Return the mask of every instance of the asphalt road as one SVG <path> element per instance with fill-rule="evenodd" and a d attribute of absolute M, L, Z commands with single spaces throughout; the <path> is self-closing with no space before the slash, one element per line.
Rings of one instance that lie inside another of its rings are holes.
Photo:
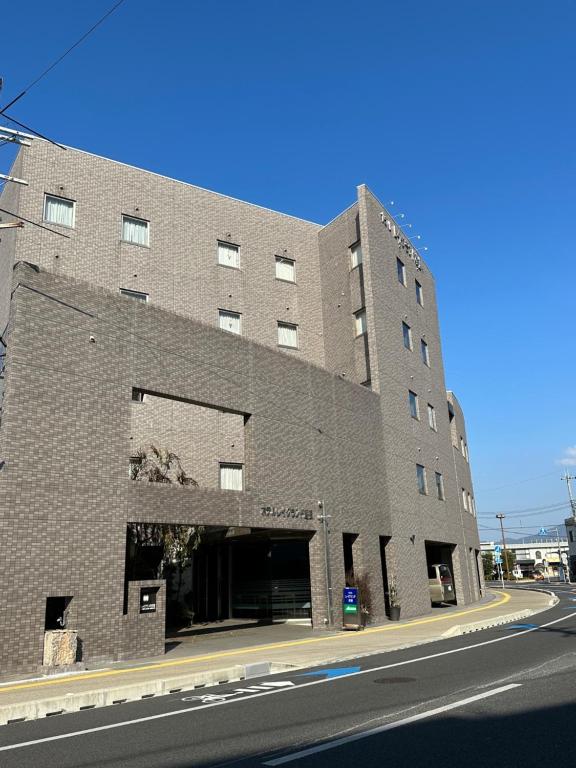
<path fill-rule="evenodd" d="M 360 763 L 364 766 L 441 766 L 447 761 L 468 768 L 494 762 L 501 768 L 573 763 L 576 708 L 576 587 L 549 585 L 561 598 L 559 605 L 523 622 L 395 652 L 348 660 L 324 670 L 315 668 L 202 690 L 0 727 L 0 767 L 5 768 L 160 768 L 286 766 L 297 768 L 336 768 Z"/>

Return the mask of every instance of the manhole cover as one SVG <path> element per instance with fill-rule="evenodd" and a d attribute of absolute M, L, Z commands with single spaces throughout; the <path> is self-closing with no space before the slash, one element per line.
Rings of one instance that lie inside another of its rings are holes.
<path fill-rule="evenodd" d="M 416 681 L 416 678 L 410 677 L 386 677 L 384 678 L 380 678 L 373 681 L 374 683 L 381 684 L 407 683 Z"/>

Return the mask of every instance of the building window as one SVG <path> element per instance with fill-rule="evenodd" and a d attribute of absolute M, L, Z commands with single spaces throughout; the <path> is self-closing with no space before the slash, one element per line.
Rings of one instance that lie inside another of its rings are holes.
<path fill-rule="evenodd" d="M 541 559 L 542 557 L 541 551 L 540 550 L 536 550 L 535 553 L 535 558 L 537 559 Z"/>
<path fill-rule="evenodd" d="M 145 394 L 140 390 L 136 388 L 132 388 L 132 394 L 131 398 L 132 402 L 144 403 Z"/>
<path fill-rule="evenodd" d="M 143 463 L 143 458 L 137 455 L 129 457 L 129 478 L 133 480 L 137 480 Z"/>
<path fill-rule="evenodd" d="M 423 292 L 422 285 L 417 281 L 419 280 L 415 280 L 415 286 L 416 298 L 417 302 L 420 306 L 424 306 L 423 301 Z"/>
<path fill-rule="evenodd" d="M 278 345 L 280 346 L 294 348 L 298 348 L 298 326 L 293 324 L 284 323 L 279 321 L 278 324 Z"/>
<path fill-rule="evenodd" d="M 352 269 L 359 266 L 363 261 L 363 256 L 361 244 L 362 243 L 358 242 L 350 247 L 351 265 Z"/>
<path fill-rule="evenodd" d="M 276 256 L 276 278 L 280 280 L 291 282 L 295 282 L 295 262 L 294 260 L 283 257 Z"/>
<path fill-rule="evenodd" d="M 437 431 L 437 426 L 435 408 L 430 404 L 427 405 L 428 415 L 428 420 L 430 429 Z"/>
<path fill-rule="evenodd" d="M 124 242 L 149 247 L 149 223 L 148 221 L 125 215 L 122 215 L 122 239 Z"/>
<path fill-rule="evenodd" d="M 403 339 L 405 348 L 412 351 L 412 337 L 411 330 L 410 326 L 403 322 L 402 323 Z"/>
<path fill-rule="evenodd" d="M 241 314 L 219 309 L 219 328 L 228 332 L 240 335 L 241 333 Z"/>
<path fill-rule="evenodd" d="M 226 490 L 243 491 L 243 464 L 221 463 L 220 466 L 220 488 Z"/>
<path fill-rule="evenodd" d="M 66 227 L 73 228 L 75 223 L 75 201 L 46 194 L 44 202 L 44 213 L 43 215 L 44 221 Z"/>
<path fill-rule="evenodd" d="M 461 491 L 462 495 L 463 507 L 465 511 L 469 511 L 468 509 L 467 494 L 464 488 L 462 488 Z"/>
<path fill-rule="evenodd" d="M 218 264 L 224 266 L 239 269 L 240 267 L 240 260 L 239 247 L 230 243 L 218 242 Z"/>
<path fill-rule="evenodd" d="M 418 398 L 417 394 L 410 390 L 409 391 L 409 405 L 411 417 L 415 419 L 419 419 L 419 411 Z"/>
<path fill-rule="evenodd" d="M 355 322 L 355 330 L 356 336 L 364 335 L 367 331 L 366 318 L 366 312 L 363 308 L 354 314 Z"/>
<path fill-rule="evenodd" d="M 435 472 L 435 476 L 437 495 L 438 500 L 445 500 L 443 476 L 440 472 Z"/>
<path fill-rule="evenodd" d="M 468 502 L 468 511 L 472 514 L 474 513 L 474 509 L 472 497 L 470 493 L 467 494 Z"/>
<path fill-rule="evenodd" d="M 426 473 L 425 467 L 419 464 L 416 464 L 416 470 L 418 490 L 420 494 L 425 495 L 427 494 Z"/>
<path fill-rule="evenodd" d="M 570 542 L 573 542 L 574 540 L 573 531 L 571 530 L 569 530 L 569 536 Z"/>
<path fill-rule="evenodd" d="M 406 273 L 405 266 L 401 259 L 398 258 L 396 259 L 398 280 L 402 285 L 406 286 Z"/>
<path fill-rule="evenodd" d="M 421 355 L 423 363 L 427 366 L 430 367 L 430 363 L 428 347 L 427 343 L 422 339 L 421 340 Z"/>
<path fill-rule="evenodd" d="M 147 293 L 136 291 L 128 289 L 122 289 L 121 287 L 120 292 L 121 295 L 137 301 L 147 302 L 149 297 Z"/>

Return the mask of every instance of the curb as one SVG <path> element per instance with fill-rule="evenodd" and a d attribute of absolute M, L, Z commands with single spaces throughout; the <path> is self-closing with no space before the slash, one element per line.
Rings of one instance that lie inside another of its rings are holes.
<path fill-rule="evenodd" d="M 52 716 L 141 700 L 168 694 L 214 686 L 226 683 L 235 682 L 294 669 L 294 665 L 277 662 L 257 662 L 244 665 L 235 665 L 228 668 L 194 673 L 171 679 L 147 681 L 108 689 L 64 694 L 55 697 L 29 702 L 18 703 L 0 706 L 0 726 L 18 722 L 34 720 Z"/>
<path fill-rule="evenodd" d="M 511 614 L 506 614 L 495 617 L 489 620 L 480 621 L 467 624 L 454 626 L 442 634 L 442 638 L 447 638 L 454 637 L 502 625 L 523 619 L 541 612 L 558 604 L 559 598 L 553 593 L 546 590 L 538 590 L 546 592 L 551 595 L 547 608 L 537 609 L 527 609 Z"/>

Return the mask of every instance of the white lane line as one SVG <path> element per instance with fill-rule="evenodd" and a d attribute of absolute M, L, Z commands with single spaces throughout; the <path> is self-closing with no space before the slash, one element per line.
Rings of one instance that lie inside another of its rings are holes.
<path fill-rule="evenodd" d="M 51 742 L 152 721 L 215 707 L 246 702 L 253 699 L 293 691 L 297 691 L 303 688 L 329 683 L 335 683 L 360 675 L 369 674 L 450 655 L 509 640 L 514 640 L 522 636 L 568 620 L 576 614 L 573 612 L 540 626 L 467 646 L 440 652 L 416 658 L 367 669 L 337 677 L 316 680 L 291 687 L 273 689 L 237 698 L 233 698 L 181 709 L 109 724 L 105 725 L 4 746 L 0 746 L 0 752 L 13 750 L 43 743 Z"/>
<path fill-rule="evenodd" d="M 507 691 L 522 686 L 518 684 L 510 684 L 505 686 L 440 707 L 374 728 L 366 731 L 327 742 L 278 758 L 264 762 L 263 765 L 272 767 L 280 765 L 322 752 L 334 749 L 346 744 L 363 739 L 413 723 L 442 713 Z"/>

